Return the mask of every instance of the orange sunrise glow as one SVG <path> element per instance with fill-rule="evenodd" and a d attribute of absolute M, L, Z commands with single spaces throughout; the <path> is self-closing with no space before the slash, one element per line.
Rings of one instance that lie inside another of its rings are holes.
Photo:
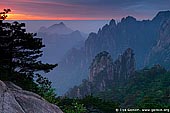
<path fill-rule="evenodd" d="M 56 17 L 58 18 L 53 17 L 39 16 L 32 15 L 22 14 L 14 14 L 10 13 L 12 14 L 7 14 L 8 18 L 7 16 L 7 20 L 103 20 L 106 18 L 90 18 L 86 17 L 88 18 L 74 17 Z"/>
<path fill-rule="evenodd" d="M 41 20 L 42 18 L 43 17 L 32 15 L 18 14 L 7 14 L 8 17 L 7 20 Z"/>
<path fill-rule="evenodd" d="M 160 3 L 158 2 L 159 3 L 154 2 L 154 4 L 150 5 L 150 1 L 145 0 L 145 2 L 132 2 L 129 0 L 126 1 L 128 2 L 123 2 L 123 5 L 121 2 L 117 2 L 120 0 L 85 0 L 46 0 L 48 1 L 42 0 L 0 0 L 0 12 L 8 8 L 12 10 L 13 11 L 8 14 L 9 15 L 7 19 L 8 20 L 109 20 L 113 18 L 117 20 L 127 16 L 128 15 L 134 16 L 139 19 L 147 19 L 153 17 L 156 11 L 161 10 L 169 10 L 169 5 L 170 1 L 169 0 L 163 1 L 165 2 L 160 1 Z M 133 0 L 136 1 L 138 0 Z M 161 8 L 164 7 L 163 9 Z M 145 11 L 148 10 L 147 12 Z"/>

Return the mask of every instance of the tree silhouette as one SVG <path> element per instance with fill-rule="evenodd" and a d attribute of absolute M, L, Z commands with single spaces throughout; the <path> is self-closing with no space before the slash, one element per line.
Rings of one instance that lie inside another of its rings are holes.
<path fill-rule="evenodd" d="M 7 13 L 11 12 L 11 10 L 9 9 L 4 9 L 4 11 L 2 12 L 0 12 L 0 18 L 1 20 L 5 20 L 7 17 Z"/>
<path fill-rule="evenodd" d="M 37 38 L 35 34 L 31 33 L 27 33 L 25 29 L 25 24 L 16 22 L 16 21 L 12 23 L 4 22 L 3 24 L 3 20 L 5 20 L 7 16 L 6 14 L 12 10 L 8 9 L 4 9 L 4 12 L 1 12 L 0 15 L 1 22 L 0 25 L 0 79 L 3 80 L 9 80 L 21 85 L 24 84 L 24 80 L 33 82 L 34 80 L 35 75 L 42 71 L 46 73 L 48 72 L 57 66 L 57 64 L 49 64 L 47 63 L 45 64 L 38 60 L 43 54 L 41 53 L 43 52 L 41 49 L 46 46 L 42 44 L 42 39 L 38 37 Z"/>

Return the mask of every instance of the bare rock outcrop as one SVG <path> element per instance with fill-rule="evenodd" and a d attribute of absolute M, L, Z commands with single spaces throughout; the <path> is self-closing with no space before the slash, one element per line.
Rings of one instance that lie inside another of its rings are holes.
<path fill-rule="evenodd" d="M 51 104 L 45 100 L 40 96 L 34 93 L 28 91 L 22 90 L 23 89 L 17 86 L 11 82 L 6 82 L 0 81 L 0 113 L 63 113 L 58 106 Z"/>

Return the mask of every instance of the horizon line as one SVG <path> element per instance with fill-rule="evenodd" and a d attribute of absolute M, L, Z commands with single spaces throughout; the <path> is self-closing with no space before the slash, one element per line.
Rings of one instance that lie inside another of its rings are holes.
<path fill-rule="evenodd" d="M 37 20 L 38 19 L 33 20 L 27 19 L 29 20 L 24 19 L 22 20 L 23 19 L 19 20 L 15 19 L 17 20 L 13 19 L 7 19 L 3 21 L 108 21 L 113 19 L 79 19 L 81 20 L 75 19 L 69 19 L 71 20 L 67 19 L 61 19 L 61 20 L 59 19 L 57 20 L 58 19 L 54 20 L 48 19 L 50 20 L 46 19 L 46 20 L 41 19 Z"/>

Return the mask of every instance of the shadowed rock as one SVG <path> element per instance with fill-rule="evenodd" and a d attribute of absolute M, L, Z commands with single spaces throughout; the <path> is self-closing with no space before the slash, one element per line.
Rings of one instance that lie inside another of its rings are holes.
<path fill-rule="evenodd" d="M 0 81 L 0 113 L 63 113 L 60 109 L 60 108 L 55 105 L 51 104 L 45 100 L 40 96 L 34 93 L 28 91 L 22 90 L 22 89 L 11 82 L 6 82 Z"/>

